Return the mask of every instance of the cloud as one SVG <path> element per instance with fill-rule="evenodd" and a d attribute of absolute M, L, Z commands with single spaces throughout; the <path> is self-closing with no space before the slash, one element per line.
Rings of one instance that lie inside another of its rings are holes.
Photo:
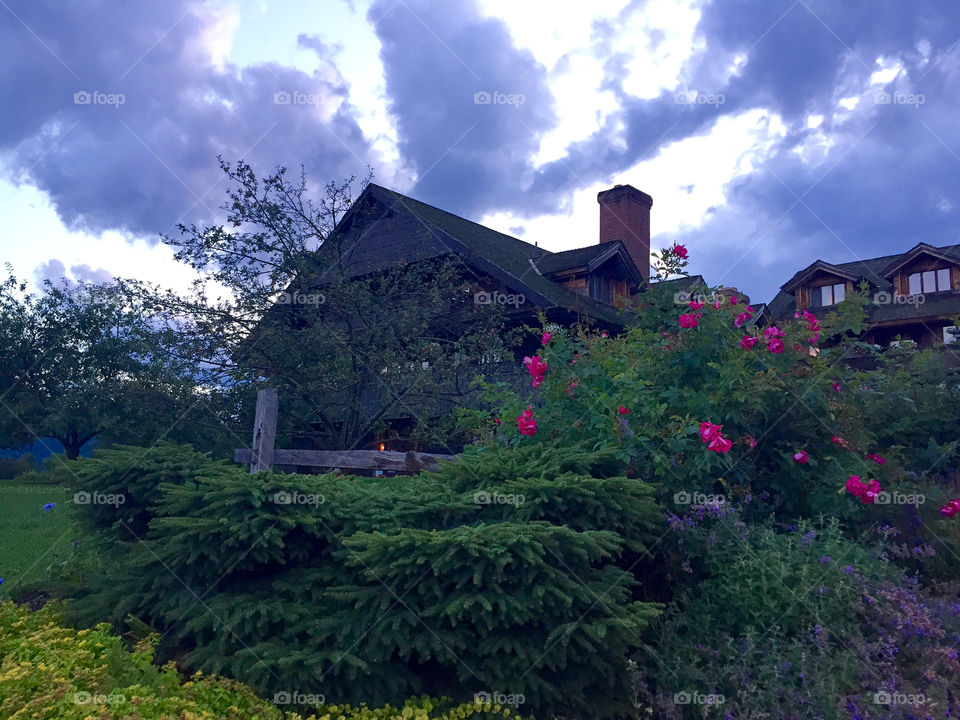
<path fill-rule="evenodd" d="M 502 205 L 517 206 L 533 179 L 534 168 L 532 160 L 538 149 L 540 135 L 557 123 L 544 68 L 529 51 L 516 48 L 503 21 L 482 16 L 471 0 L 437 3 L 421 0 L 397 3 L 381 0 L 372 4 L 367 18 L 375 27 L 380 43 L 390 112 L 394 118 L 401 156 L 417 178 L 413 193 L 451 211 L 476 216 L 482 209 Z"/>
<path fill-rule="evenodd" d="M 39 281 L 48 280 L 56 283 L 66 276 L 66 268 L 63 262 L 55 258 L 53 258 L 37 267 L 35 271 L 36 276 Z"/>
<path fill-rule="evenodd" d="M 690 270 L 705 273 L 709 282 L 738 284 L 757 299 L 769 299 L 794 272 L 818 258 L 839 262 L 900 252 L 923 240 L 939 246 L 959 242 L 956 211 L 942 199 L 957 196 L 960 173 L 960 45 L 960 7 L 945 12 L 941 3 L 859 2 L 848 3 L 717 0 L 702 4 L 690 52 L 675 76 L 680 97 L 724 96 L 721 104 L 680 102 L 661 82 L 660 88 L 638 84 L 631 73 L 636 61 L 618 40 L 634 13 L 645 11 L 649 4 L 631 3 L 617 20 L 596 23 L 597 45 L 613 49 L 606 59 L 605 86 L 617 96 L 617 108 L 596 131 L 568 146 L 566 155 L 541 167 L 528 194 L 533 212 L 560 205 L 562 198 L 599 183 L 629 182 L 654 195 L 653 225 L 670 228 L 653 240 L 659 247 L 682 241 L 694 252 Z M 784 129 L 771 143 L 758 119 L 754 134 L 750 166 L 730 168 L 725 178 L 714 177 L 724 163 L 723 147 L 710 150 L 676 168 L 686 179 L 656 167 L 671 148 L 693 138 L 717 136 L 726 118 L 775 117 Z M 719 193 L 685 228 L 658 198 L 691 184 L 700 189 L 706 177 Z M 582 245 L 589 236 L 579 233 L 569 246 Z M 650 33 L 648 43 L 664 42 L 660 33 Z"/>
<path fill-rule="evenodd" d="M 72 276 L 79 281 L 97 284 L 104 284 L 111 283 L 115 280 L 113 274 L 102 268 L 92 268 L 86 264 L 79 264 L 77 265 L 72 265 L 70 269 Z"/>
<path fill-rule="evenodd" d="M 107 4 L 91 0 L 63 3 L 18 0 L 0 9 L 0 63 L 19 70 L 0 76 L 0 103 L 5 108 L 0 128 L 0 148 L 7 155 L 6 174 L 48 192 L 61 218 L 69 227 L 95 231 L 120 229 L 151 236 L 170 230 L 177 221 L 213 218 L 225 190 L 215 158 L 220 153 L 228 160 L 243 158 L 263 172 L 279 164 L 304 165 L 318 182 L 362 172 L 371 159 L 368 142 L 357 124 L 347 87 L 323 44 L 312 44 L 318 62 L 312 74 L 270 62 L 239 68 L 224 60 L 229 44 L 221 36 L 232 24 L 214 7 L 180 0 L 144 4 Z"/>
<path fill-rule="evenodd" d="M 0 77 L 0 145 L 8 174 L 48 192 L 62 220 L 80 229 L 119 228 L 141 236 L 166 231 L 176 220 L 209 217 L 223 198 L 214 156 L 249 159 L 259 170 L 302 162 L 319 181 L 359 173 L 368 162 L 378 167 L 378 177 L 412 179 L 401 191 L 467 217 L 488 219 L 553 249 L 581 246 L 596 239 L 596 189 L 628 182 L 654 195 L 655 246 L 679 240 L 691 248 L 693 270 L 767 300 L 792 273 L 819 257 L 836 262 L 902 251 L 920 241 L 941 245 L 957 242 L 960 147 L 960 10 L 936 0 L 802 0 L 632 0 L 552 18 L 510 0 L 449 0 L 373 0 L 365 11 L 369 33 L 359 42 L 353 27 L 319 28 L 315 18 L 288 32 L 298 56 L 296 68 L 259 60 L 240 67 L 229 62 L 233 15 L 185 0 L 144 5 L 10 0 L 0 11 L 0 59 L 19 70 Z M 59 255 L 68 266 L 116 267 L 99 257 L 45 251 L 41 258 Z M 74 104 L 74 92 L 103 92 L 104 101 Z M 377 92 L 381 78 L 392 128 L 387 131 Z M 369 72 L 357 58 L 379 43 L 379 67 L 371 50 Z M 109 104 L 109 95 L 120 93 L 124 104 Z"/>
<path fill-rule="evenodd" d="M 34 273 L 38 281 L 49 280 L 56 284 L 60 284 L 63 280 L 102 284 L 108 284 L 114 281 L 114 274 L 102 268 L 93 268 L 87 264 L 77 264 L 71 265 L 68 273 L 64 262 L 57 258 L 52 258 L 37 266 Z"/>

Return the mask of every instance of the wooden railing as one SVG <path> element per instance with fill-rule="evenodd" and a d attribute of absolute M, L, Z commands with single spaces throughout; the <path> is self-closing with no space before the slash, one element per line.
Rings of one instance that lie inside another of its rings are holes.
<path fill-rule="evenodd" d="M 278 408 L 278 393 L 276 389 L 265 389 L 258 392 L 254 426 L 252 448 L 235 450 L 234 461 L 240 463 L 250 463 L 250 472 L 270 471 L 275 464 L 333 469 L 366 470 L 415 474 L 421 471 L 435 471 L 440 460 L 456 461 L 458 456 L 429 453 L 369 450 L 343 450 L 327 451 L 275 448 Z"/>

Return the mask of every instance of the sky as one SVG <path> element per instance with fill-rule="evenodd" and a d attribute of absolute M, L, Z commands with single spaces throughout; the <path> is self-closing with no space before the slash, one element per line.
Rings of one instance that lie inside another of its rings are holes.
<path fill-rule="evenodd" d="M 192 276 L 159 240 L 179 224 L 218 222 L 226 188 L 216 158 L 248 161 L 259 172 L 303 165 L 316 186 L 373 169 L 377 183 L 554 251 L 598 242 L 597 191 L 625 182 L 654 197 L 651 219 L 654 249 L 681 242 L 690 250 L 689 272 L 703 274 L 709 284 L 737 286 L 755 301 L 768 301 L 794 273 L 817 259 L 841 262 L 902 252 L 922 241 L 938 246 L 960 243 L 960 3 L 949 0 L 613 0 L 592 3 L 498 0 L 148 0 L 131 4 L 98 0 L 0 0 L 0 256 L 20 277 L 101 280 L 128 276 L 185 288 Z"/>

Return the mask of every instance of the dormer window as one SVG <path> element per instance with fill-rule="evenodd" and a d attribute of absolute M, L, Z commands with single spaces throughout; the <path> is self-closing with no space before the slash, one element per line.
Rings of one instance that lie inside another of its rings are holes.
<path fill-rule="evenodd" d="M 845 297 L 845 283 L 839 283 L 837 284 L 828 285 L 811 288 L 810 295 L 810 306 L 814 308 L 821 307 L 825 307 L 837 304 L 843 301 Z"/>
<path fill-rule="evenodd" d="M 951 289 L 950 278 L 950 271 L 947 267 L 940 269 L 914 273 L 908 275 L 908 289 L 910 295 L 916 295 L 924 293 L 931 293 L 947 291 Z"/>

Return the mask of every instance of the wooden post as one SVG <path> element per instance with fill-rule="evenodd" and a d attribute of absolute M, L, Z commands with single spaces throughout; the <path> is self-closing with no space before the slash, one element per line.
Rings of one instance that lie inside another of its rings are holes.
<path fill-rule="evenodd" d="M 250 468 L 251 473 L 262 471 L 271 471 L 274 460 L 274 456 L 278 411 L 278 389 L 263 389 L 258 392 L 257 398 L 252 447 L 252 456 Z"/>

